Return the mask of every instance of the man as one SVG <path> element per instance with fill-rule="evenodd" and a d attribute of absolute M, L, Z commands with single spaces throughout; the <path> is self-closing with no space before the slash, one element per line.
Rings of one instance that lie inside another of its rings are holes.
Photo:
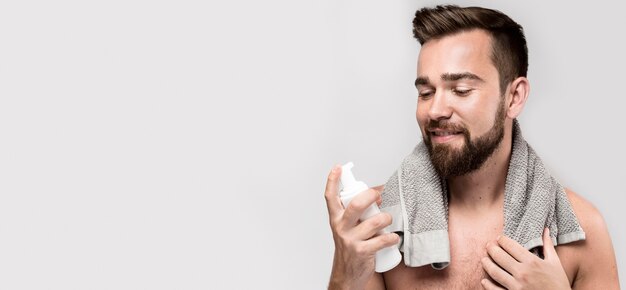
<path fill-rule="evenodd" d="M 400 238 L 397 233 L 375 234 L 392 223 L 391 215 L 383 212 L 361 223 L 357 220 L 366 207 L 381 199 L 382 186 L 369 189 L 358 196 L 344 209 L 338 197 L 340 169 L 337 165 L 329 174 L 325 194 L 335 245 L 335 253 L 329 289 L 619 289 L 616 261 L 607 228 L 600 214 L 589 202 L 570 190 L 565 190 L 567 198 L 586 235 L 586 239 L 554 247 L 547 230 L 543 235 L 543 259 L 533 254 L 512 239 L 503 235 L 503 208 L 505 187 L 512 150 L 514 121 L 521 112 L 529 94 L 530 84 L 526 77 L 527 63 L 526 43 L 521 26 L 499 11 L 475 7 L 440 6 L 418 10 L 414 22 L 414 34 L 422 45 L 418 58 L 416 87 L 419 93 L 416 117 L 433 166 L 446 183 L 448 195 L 448 229 L 451 258 L 450 265 L 440 271 L 427 266 L 409 268 L 402 262 L 393 269 L 382 274 L 374 272 L 375 254 L 377 250 L 400 243 Z"/>

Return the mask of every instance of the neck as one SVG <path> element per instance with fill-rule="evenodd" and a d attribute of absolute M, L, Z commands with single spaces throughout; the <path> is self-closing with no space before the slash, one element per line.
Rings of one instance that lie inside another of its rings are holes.
<path fill-rule="evenodd" d="M 466 175 L 448 178 L 447 181 L 450 198 L 449 202 L 450 206 L 462 208 L 469 210 L 483 211 L 486 209 L 502 206 L 504 197 L 505 185 L 512 148 L 512 126 L 505 126 L 505 135 L 500 145 L 480 168 Z"/>

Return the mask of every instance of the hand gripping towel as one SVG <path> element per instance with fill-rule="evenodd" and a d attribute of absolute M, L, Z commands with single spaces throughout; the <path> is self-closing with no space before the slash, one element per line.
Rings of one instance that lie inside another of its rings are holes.
<path fill-rule="evenodd" d="M 420 142 L 404 160 L 387 182 L 382 193 L 381 211 L 391 213 L 394 222 L 386 229 L 400 234 L 402 241 L 399 246 L 404 256 L 404 263 L 411 268 L 429 264 L 436 269 L 444 269 L 450 262 L 450 246 L 448 234 L 448 195 L 445 180 L 439 177 L 431 162 L 428 150 L 424 143 Z M 539 256 L 538 247 L 542 246 L 542 236 L 544 228 L 548 226 L 554 245 L 563 244 L 585 239 L 585 235 L 572 209 L 563 187 L 548 173 L 536 153 L 527 143 L 522 136 L 518 121 L 514 119 L 513 130 L 513 146 L 505 184 L 504 201 L 504 234 Z"/>

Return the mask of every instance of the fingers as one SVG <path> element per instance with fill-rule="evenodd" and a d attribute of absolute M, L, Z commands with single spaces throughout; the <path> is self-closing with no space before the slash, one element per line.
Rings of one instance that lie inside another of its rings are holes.
<path fill-rule="evenodd" d="M 481 284 L 483 288 L 483 289 L 490 290 L 500 290 L 500 289 L 504 290 L 505 289 L 496 285 L 492 282 L 487 279 L 483 279 L 482 281 L 481 279 Z"/>
<path fill-rule="evenodd" d="M 369 239 L 370 238 L 392 223 L 392 218 L 390 214 L 386 213 L 380 213 L 362 222 L 355 227 L 352 234 L 357 238 L 361 240 Z"/>
<path fill-rule="evenodd" d="M 382 192 L 384 189 L 385 185 L 383 184 L 381 185 L 380 185 L 372 187 L 372 189 L 373 189 L 381 193 L 382 193 Z"/>
<path fill-rule="evenodd" d="M 370 206 L 379 198 L 380 194 L 379 192 L 373 189 L 369 189 L 360 193 L 352 199 L 346 208 L 344 212 L 343 217 L 347 225 L 356 225 L 360 217 L 366 209 Z"/>
<path fill-rule="evenodd" d="M 381 194 L 383 194 L 382 193 L 384 190 L 385 185 L 379 185 L 372 188 L 373 189 L 377 191 Z M 378 199 L 377 198 L 376 202 L 379 207 L 382 203 L 382 195 L 381 195 L 380 195 Z"/>
<path fill-rule="evenodd" d="M 484 256 L 481 261 L 483 268 L 488 275 L 495 281 L 509 289 L 514 285 L 515 281 L 514 277 L 502 269 L 497 265 L 490 259 Z M 499 288 L 494 288 L 497 289 Z"/>
<path fill-rule="evenodd" d="M 512 257 L 498 245 L 490 241 L 487 245 L 487 252 L 493 261 L 503 269 L 509 273 L 514 276 L 516 275 L 516 270 L 520 263 Z"/>
<path fill-rule="evenodd" d="M 518 243 L 515 241 L 505 236 L 500 236 L 497 240 L 499 246 L 503 249 L 511 256 L 516 260 L 522 263 L 529 261 L 535 258 L 535 256 Z"/>
<path fill-rule="evenodd" d="M 558 257 L 554 245 L 550 236 L 550 233 L 548 228 L 544 228 L 543 239 L 543 246 L 544 258 L 547 259 L 553 259 L 554 257 Z"/>
<path fill-rule="evenodd" d="M 362 250 L 366 252 L 373 253 L 377 252 L 378 250 L 398 244 L 400 240 L 398 234 L 394 233 L 388 233 L 386 234 L 380 235 L 365 241 L 362 244 Z"/>
<path fill-rule="evenodd" d="M 330 218 L 333 219 L 336 217 L 343 208 L 338 193 L 339 180 L 341 173 L 341 168 L 339 165 L 335 165 L 329 174 L 327 180 L 325 192 L 324 194 Z"/>

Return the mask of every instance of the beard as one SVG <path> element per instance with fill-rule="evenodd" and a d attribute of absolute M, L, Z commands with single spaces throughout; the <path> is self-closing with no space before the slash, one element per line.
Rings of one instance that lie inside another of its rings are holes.
<path fill-rule="evenodd" d="M 445 178 L 465 175 L 479 169 L 485 162 L 497 149 L 504 137 L 504 125 L 506 113 L 504 106 L 504 98 L 502 98 L 497 112 L 494 124 L 490 130 L 482 136 L 473 141 L 469 132 L 464 126 L 451 123 L 446 120 L 429 120 L 425 129 L 426 133 L 435 128 L 460 132 L 463 134 L 465 141 L 461 148 L 456 149 L 449 145 L 445 144 L 437 144 L 433 145 L 429 133 L 425 134 L 423 138 L 426 145 L 429 151 L 431 160 L 433 165 L 440 177 Z"/>

